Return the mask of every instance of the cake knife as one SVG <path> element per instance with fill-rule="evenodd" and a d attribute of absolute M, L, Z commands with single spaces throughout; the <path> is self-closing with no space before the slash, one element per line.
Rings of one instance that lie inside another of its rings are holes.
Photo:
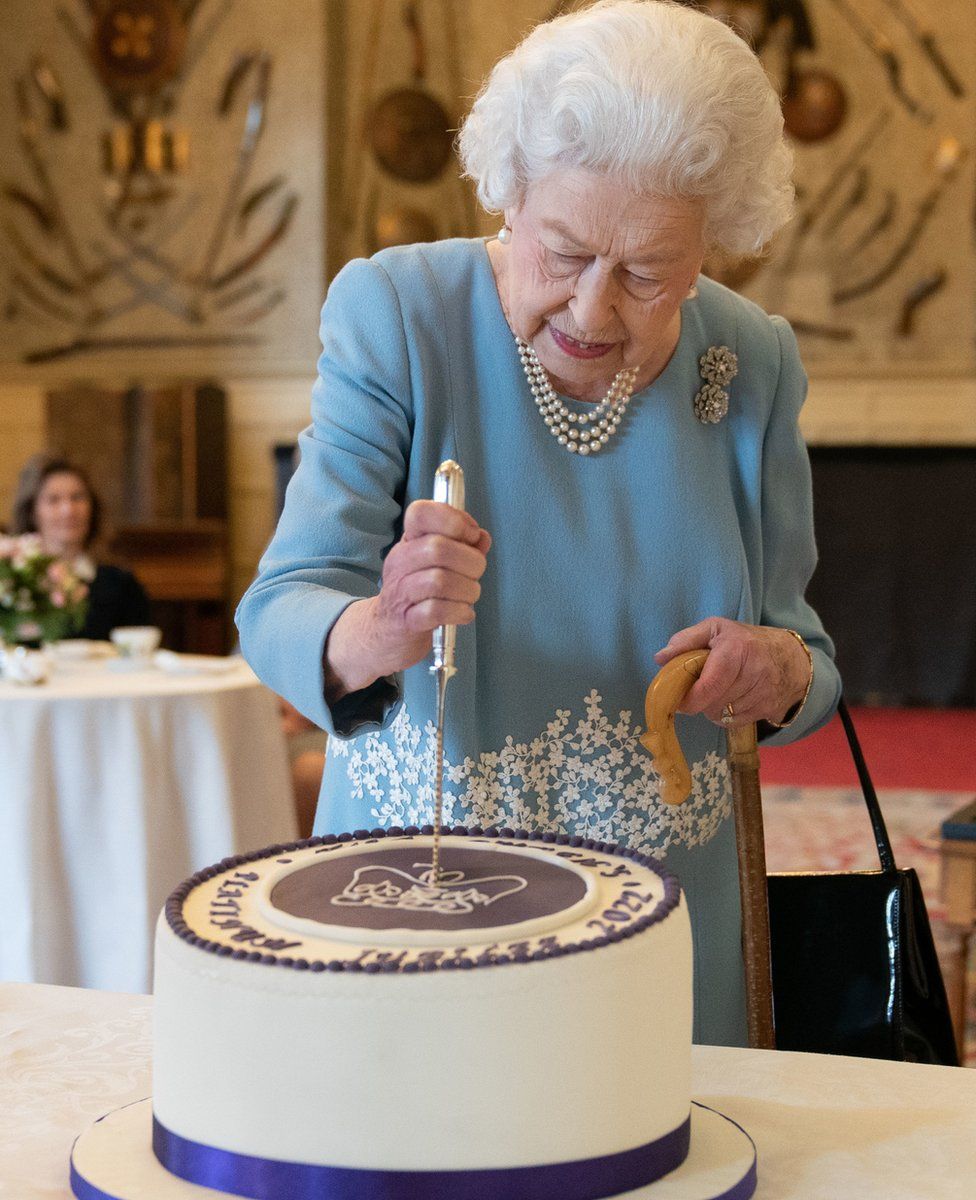
<path fill-rule="evenodd" d="M 437 690 L 437 715 L 434 775 L 435 795 L 433 828 L 432 886 L 438 886 L 440 867 L 440 844 L 443 802 L 443 750 L 446 684 L 455 673 L 456 625 L 444 625 L 436 628 L 433 634 L 433 661 L 429 671 L 436 676 Z M 446 503 L 461 511 L 465 510 L 464 477 L 462 469 L 455 461 L 448 459 L 441 463 L 435 475 L 433 497 L 434 501 Z"/>

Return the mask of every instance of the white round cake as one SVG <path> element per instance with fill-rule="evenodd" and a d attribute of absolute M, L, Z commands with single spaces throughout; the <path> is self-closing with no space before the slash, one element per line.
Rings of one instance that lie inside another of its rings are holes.
<path fill-rule="evenodd" d="M 151 1170 L 172 1180 L 262 1200 L 408 1198 L 412 1200 L 582 1200 L 644 1193 L 654 1181 L 679 1178 L 693 1137 L 690 1069 L 692 962 L 689 918 L 678 882 L 646 856 L 575 837 L 543 838 L 505 830 L 454 829 L 440 839 L 440 870 L 435 882 L 431 831 L 408 828 L 313 839 L 222 861 L 188 880 L 168 899 L 156 938 Z M 118 1110 L 78 1142 L 72 1163 L 77 1195 L 114 1195 L 104 1183 L 109 1140 L 151 1120 L 147 1111 Z M 163 1196 L 158 1178 L 141 1193 L 132 1181 L 116 1197 Z"/>

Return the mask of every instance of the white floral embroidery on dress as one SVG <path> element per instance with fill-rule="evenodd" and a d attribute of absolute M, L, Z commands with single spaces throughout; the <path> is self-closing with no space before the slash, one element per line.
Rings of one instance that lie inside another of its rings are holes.
<path fill-rule="evenodd" d="M 525 744 L 507 737 L 502 748 L 456 764 L 444 760 L 444 823 L 502 825 L 589 837 L 624 844 L 647 853 L 662 855 L 673 845 L 697 846 L 709 842 L 732 811 L 731 789 L 727 761 L 714 751 L 692 764 L 693 793 L 682 806 L 669 806 L 660 799 L 660 780 L 646 751 L 637 743 L 642 727 L 631 724 L 631 712 L 624 710 L 615 724 L 602 711 L 602 698 L 594 689 L 585 699 L 586 716 L 574 721 L 570 710 L 560 708 L 539 736 Z M 435 727 L 430 721 L 422 728 L 412 723 L 404 705 L 388 730 L 349 740 L 330 738 L 329 754 L 346 760 L 352 798 L 372 803 L 371 814 L 380 826 L 422 825 L 430 822 L 433 809 L 432 767 L 435 749 Z"/>

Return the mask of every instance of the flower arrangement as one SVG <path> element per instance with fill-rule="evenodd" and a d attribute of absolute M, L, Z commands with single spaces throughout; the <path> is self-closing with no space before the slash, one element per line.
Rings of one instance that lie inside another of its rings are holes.
<path fill-rule="evenodd" d="M 79 629 L 84 621 L 88 604 L 88 581 L 83 570 L 45 551 L 38 535 L 29 534 L 17 537 L 0 537 L 0 638 L 9 643 L 25 643 L 57 640 Z"/>

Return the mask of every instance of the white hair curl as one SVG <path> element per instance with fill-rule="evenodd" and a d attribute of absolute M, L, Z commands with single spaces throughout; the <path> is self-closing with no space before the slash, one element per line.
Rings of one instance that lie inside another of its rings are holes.
<path fill-rule="evenodd" d="M 669 0 L 605 0 L 583 10 L 540 25 L 492 69 L 459 133 L 458 146 L 465 175 L 476 182 L 479 199 L 490 213 L 519 205 L 529 185 L 555 169 L 579 167 L 604 172 L 636 192 L 705 201 L 705 244 L 735 254 L 757 252 L 790 217 L 793 203 L 792 155 L 785 141 L 780 103 L 758 59 L 743 40 L 718 19 Z"/>

